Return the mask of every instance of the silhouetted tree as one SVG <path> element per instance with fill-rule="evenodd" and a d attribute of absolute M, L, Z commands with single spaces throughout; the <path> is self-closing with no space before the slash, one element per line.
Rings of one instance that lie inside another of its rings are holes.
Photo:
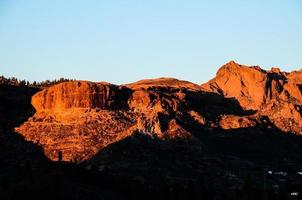
<path fill-rule="evenodd" d="M 5 78 L 7 77 L 1 76 L 0 77 L 0 84 L 5 85 L 23 86 L 32 87 L 37 87 L 39 88 L 48 87 L 59 83 L 71 81 L 71 79 L 61 78 L 58 80 L 48 80 L 40 82 L 33 81 L 35 82 L 31 83 L 29 81 L 25 80 L 20 80 L 15 77 Z"/>

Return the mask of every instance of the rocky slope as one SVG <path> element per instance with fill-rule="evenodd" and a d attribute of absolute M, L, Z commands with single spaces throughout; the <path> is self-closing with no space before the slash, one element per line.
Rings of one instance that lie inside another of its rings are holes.
<path fill-rule="evenodd" d="M 108 146 L 138 133 L 163 141 L 187 141 L 191 147 L 203 147 L 202 134 L 217 130 L 231 130 L 263 127 L 267 129 L 279 129 L 286 133 L 302 134 L 302 71 L 288 73 L 282 72 L 276 68 L 266 71 L 257 66 L 253 67 L 243 66 L 234 62 L 230 62 L 221 67 L 217 73 L 216 77 L 207 83 L 199 85 L 184 81 L 170 78 L 150 79 L 119 86 L 107 83 L 96 83 L 85 81 L 74 81 L 59 84 L 36 93 L 32 98 L 32 104 L 36 110 L 36 114 L 15 130 L 29 140 L 42 146 L 46 155 L 53 160 L 57 159 L 59 151 L 63 153 L 63 160 L 68 161 L 72 160 L 83 161 L 91 158 L 104 148 Z"/>
<path fill-rule="evenodd" d="M 202 89 L 210 92 L 214 92 L 229 98 L 235 98 L 245 110 L 251 110 L 255 111 L 257 118 L 265 116 L 277 127 L 285 132 L 291 132 L 297 134 L 302 134 L 302 122 L 301 120 L 302 112 L 301 108 L 302 104 L 302 70 L 289 73 L 282 72 L 277 68 L 273 68 L 268 71 L 263 70 L 258 66 L 253 66 L 251 67 L 240 65 L 232 61 L 226 64 L 219 69 L 215 78 L 204 84 L 202 84 Z"/>

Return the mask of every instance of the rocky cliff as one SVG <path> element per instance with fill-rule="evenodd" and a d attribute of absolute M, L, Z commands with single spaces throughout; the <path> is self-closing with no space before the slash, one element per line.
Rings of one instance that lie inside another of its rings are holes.
<path fill-rule="evenodd" d="M 127 107 L 127 100 L 130 91 L 125 88 L 125 87 L 113 85 L 108 83 L 94 83 L 86 81 L 74 81 L 72 82 L 68 82 L 62 83 L 46 89 L 36 94 L 32 99 L 32 104 L 38 112 L 45 111 L 61 111 L 66 109 L 79 108 L 91 108 L 110 109 L 119 108 L 121 109 Z"/>
<path fill-rule="evenodd" d="M 22 125 L 15 129 L 28 140 L 40 144 L 49 158 L 56 160 L 59 151 L 63 153 L 63 160 L 74 160 L 81 161 L 86 160 L 97 154 L 100 150 L 109 145 L 117 142 L 136 133 L 140 133 L 161 140 L 179 140 L 188 141 L 192 144 L 202 145 L 201 137 L 203 133 L 218 130 L 233 130 L 244 128 L 263 127 L 267 129 L 275 128 L 290 134 L 302 134 L 302 71 L 287 73 L 273 67 L 270 71 L 263 70 L 257 66 L 248 67 L 230 61 L 219 69 L 215 78 L 204 84 L 199 85 L 185 81 L 170 78 L 150 79 L 119 86 L 107 83 L 96 83 L 84 81 L 73 81 L 59 84 L 40 91 L 32 97 L 32 104 L 36 110 L 35 115 Z"/>
<path fill-rule="evenodd" d="M 241 65 L 232 61 L 222 66 L 219 70 L 215 78 L 206 83 L 201 85 L 202 89 L 211 92 L 217 93 L 229 98 L 235 98 L 245 110 L 254 110 L 258 118 L 266 115 L 273 124 L 273 125 L 286 132 L 291 132 L 297 134 L 302 134 L 301 118 L 302 114 L 301 108 L 302 102 L 302 70 L 289 73 L 281 72 L 279 68 L 272 68 L 268 71 L 263 70 L 258 66 L 252 66 L 250 67 Z"/>

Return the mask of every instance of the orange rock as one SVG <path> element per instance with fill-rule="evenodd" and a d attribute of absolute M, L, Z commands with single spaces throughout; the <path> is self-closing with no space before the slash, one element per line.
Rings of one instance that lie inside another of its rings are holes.
<path fill-rule="evenodd" d="M 224 117 L 223 115 L 219 123 L 220 127 L 224 129 L 234 129 L 245 128 L 252 127 L 256 126 L 256 120 L 251 118 L 252 117 L 246 117 L 230 115 L 225 115 Z"/>
<path fill-rule="evenodd" d="M 290 132 L 298 134 L 302 134 L 302 121 L 300 108 L 302 104 L 302 70 L 289 73 L 281 72 L 279 68 L 273 68 L 269 71 L 264 71 L 257 67 L 242 66 L 234 62 L 229 62 L 220 68 L 215 78 L 208 82 L 202 85 L 202 88 L 207 91 L 215 92 L 223 95 L 226 97 L 232 97 L 236 99 L 245 110 L 253 110 L 258 111 L 258 115 L 268 116 L 274 125 L 285 132 Z M 233 119 L 223 119 L 221 125 L 226 128 L 240 126 L 232 116 Z"/>
<path fill-rule="evenodd" d="M 88 159 L 105 147 L 137 132 L 161 139 L 193 139 L 197 134 L 202 134 L 202 130 L 211 130 L 215 128 L 230 129 L 243 129 L 260 125 L 269 124 L 286 132 L 302 134 L 302 71 L 288 73 L 282 72 L 276 68 L 266 71 L 257 66 L 251 67 L 240 65 L 232 61 L 220 67 L 215 78 L 200 86 L 186 81 L 170 78 L 148 79 L 120 86 L 107 83 L 96 83 L 85 81 L 75 81 L 63 83 L 45 89 L 33 96 L 32 103 L 37 112 L 27 122 L 15 129 L 27 139 L 40 144 L 50 159 L 57 160 L 58 152 L 63 152 L 63 160 L 71 160 L 76 159 L 80 161 Z M 264 116 L 267 121 L 265 124 L 261 121 Z"/>
<path fill-rule="evenodd" d="M 53 110 L 61 111 L 62 110 L 72 108 L 111 108 L 118 107 L 121 105 L 125 105 L 128 99 L 127 94 L 129 91 L 123 87 L 116 86 L 108 83 L 96 83 L 85 81 L 74 81 L 72 82 L 65 82 L 46 89 L 40 92 L 33 96 L 32 100 L 32 104 L 38 112 L 42 111 Z"/>
<path fill-rule="evenodd" d="M 247 110 L 257 110 L 262 104 L 265 100 L 266 94 L 266 89 L 267 79 L 266 72 L 257 67 L 249 67 L 237 64 L 233 60 L 220 68 L 217 73 L 215 78 L 206 83 L 201 86 L 205 91 L 214 92 L 224 95 L 226 97 L 233 97 L 237 99 L 242 107 Z"/>
<path fill-rule="evenodd" d="M 286 99 L 291 98 L 291 99 L 301 103 L 302 101 L 302 70 L 298 71 L 295 71 L 288 74 L 287 75 L 287 82 L 284 87 L 284 89 L 282 95 L 283 99 Z"/>

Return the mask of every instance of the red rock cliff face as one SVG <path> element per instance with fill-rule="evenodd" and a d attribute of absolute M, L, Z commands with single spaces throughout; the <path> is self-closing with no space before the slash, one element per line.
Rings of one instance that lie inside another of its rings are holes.
<path fill-rule="evenodd" d="M 62 83 L 46 89 L 40 92 L 33 96 L 32 100 L 32 104 L 38 112 L 42 111 L 53 110 L 59 110 L 74 108 L 112 108 L 123 107 L 127 103 L 127 99 L 130 91 L 121 86 L 117 86 L 107 83 L 96 83 L 84 81 L 75 81 L 73 82 L 68 82 Z"/>
<path fill-rule="evenodd" d="M 302 99 L 302 70 L 298 71 L 295 71 L 288 74 L 286 74 L 287 82 L 284 86 L 283 89 L 282 95 L 283 99 L 291 99 L 301 103 Z"/>
<path fill-rule="evenodd" d="M 255 67 L 248 67 L 240 65 L 234 62 L 230 62 L 220 68 L 217 73 L 215 78 L 211 80 L 207 83 L 202 85 L 205 90 L 218 93 L 223 95 L 227 97 L 232 97 L 236 98 L 245 109 L 258 109 L 265 100 L 266 96 L 266 89 L 267 77 L 265 72 L 259 68 Z"/>
<path fill-rule="evenodd" d="M 243 129 L 251 127 L 262 126 L 269 128 L 277 128 L 289 133 L 302 134 L 302 71 L 289 73 L 281 72 L 276 67 L 269 71 L 262 70 L 258 67 L 251 67 L 240 65 L 233 61 L 222 66 L 214 79 L 200 86 L 189 82 L 170 78 L 148 79 L 121 86 L 114 85 L 107 83 L 96 83 L 84 81 L 77 81 L 62 83 L 46 89 L 33 96 L 32 103 L 36 110 L 36 114 L 16 130 L 28 140 L 38 143 L 43 147 L 46 155 L 55 161 L 60 150 L 63 154 L 63 160 L 67 161 L 76 159 L 82 161 L 90 158 L 106 146 L 138 132 L 161 139 L 178 139 L 198 141 L 198 137 L 203 130 L 228 129 Z"/>
<path fill-rule="evenodd" d="M 253 110 L 257 111 L 257 114 L 263 116 L 268 116 L 275 126 L 286 132 L 293 132 L 297 134 L 302 134 L 302 128 L 301 108 L 302 100 L 302 89 L 301 85 L 302 77 L 302 71 L 295 71 L 290 73 L 282 72 L 277 68 L 273 68 L 269 71 L 262 70 L 260 67 L 251 67 L 240 65 L 232 61 L 222 66 L 217 73 L 216 77 L 201 86 L 204 90 L 221 94 L 226 97 L 231 97 L 236 99 L 245 110 Z"/>
<path fill-rule="evenodd" d="M 201 85 L 204 90 L 221 94 L 227 97 L 233 97 L 237 99 L 242 107 L 246 109 L 258 110 L 264 105 L 274 99 L 284 99 L 282 100 L 294 99 L 301 103 L 302 99 L 301 93 L 302 87 L 301 88 L 302 77 L 302 71 L 297 71 L 289 73 L 282 72 L 277 68 L 273 68 L 269 71 L 266 71 L 257 66 L 250 67 L 238 64 L 233 61 L 231 61 L 220 68 L 217 73 L 215 78 L 206 83 Z"/>
<path fill-rule="evenodd" d="M 187 82 L 183 82 L 176 79 L 156 79 L 154 80 L 147 80 L 136 83 L 123 86 L 118 86 L 106 83 L 97 83 L 82 81 L 78 81 L 62 83 L 46 89 L 33 96 L 32 103 L 36 110 L 36 114 L 20 127 L 16 130 L 27 138 L 26 139 L 42 145 L 47 156 L 55 161 L 59 151 L 63 152 L 63 160 L 72 160 L 76 159 L 79 161 L 87 159 L 94 155 L 101 149 L 132 134 L 137 131 L 148 134 L 161 138 L 189 137 L 190 133 L 180 127 L 175 119 L 176 112 L 185 106 L 185 91 L 201 87 L 195 84 Z"/>

